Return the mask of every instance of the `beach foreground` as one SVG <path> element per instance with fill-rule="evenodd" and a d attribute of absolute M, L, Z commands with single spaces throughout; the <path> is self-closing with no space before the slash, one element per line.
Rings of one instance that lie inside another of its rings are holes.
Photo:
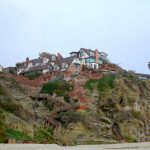
<path fill-rule="evenodd" d="M 73 146 L 69 147 L 67 146 L 65 147 L 59 146 L 55 144 L 0 144 L 0 150 L 115 150 L 117 149 L 122 150 L 127 150 L 125 149 L 132 150 L 130 149 L 137 150 L 150 150 L 150 142 L 145 142 L 141 143 L 133 143 L 117 144 L 110 144 L 94 145 L 85 145 Z"/>

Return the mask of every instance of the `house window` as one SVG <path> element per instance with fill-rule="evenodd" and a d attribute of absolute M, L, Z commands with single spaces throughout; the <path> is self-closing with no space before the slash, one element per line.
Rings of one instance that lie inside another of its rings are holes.
<path fill-rule="evenodd" d="M 94 63 L 95 61 L 95 59 L 91 58 L 87 58 L 85 62 L 88 63 Z"/>
<path fill-rule="evenodd" d="M 65 69 L 69 66 L 65 63 L 62 64 L 62 69 Z"/>
<path fill-rule="evenodd" d="M 54 71 L 58 71 L 59 70 L 59 66 L 55 65 L 54 67 Z"/>
<path fill-rule="evenodd" d="M 90 59 L 90 63 L 94 63 L 95 61 L 95 59 Z"/>
<path fill-rule="evenodd" d="M 103 61 L 101 60 L 99 60 L 99 64 L 103 64 Z"/>
<path fill-rule="evenodd" d="M 52 55 L 52 61 L 56 61 L 56 56 L 54 55 Z"/>
<path fill-rule="evenodd" d="M 79 69 L 80 68 L 80 64 L 75 64 L 77 63 L 74 64 L 75 68 Z"/>
<path fill-rule="evenodd" d="M 45 57 L 43 59 L 43 63 L 48 63 L 49 59 Z"/>
<path fill-rule="evenodd" d="M 80 53 L 80 57 L 84 56 L 84 52 L 82 50 Z"/>
<path fill-rule="evenodd" d="M 101 53 L 100 56 L 101 59 L 106 60 L 107 60 L 107 54 Z"/>
<path fill-rule="evenodd" d="M 97 64 L 94 64 L 94 69 L 98 69 L 98 68 Z"/>
<path fill-rule="evenodd" d="M 86 59 L 80 59 L 80 61 L 79 59 L 80 63 L 84 64 Z"/>
<path fill-rule="evenodd" d="M 96 56 L 93 54 L 95 53 L 91 51 L 90 54 L 90 56 Z"/>
<path fill-rule="evenodd" d="M 87 63 L 91 62 L 90 61 L 89 58 L 85 59 L 86 64 Z"/>

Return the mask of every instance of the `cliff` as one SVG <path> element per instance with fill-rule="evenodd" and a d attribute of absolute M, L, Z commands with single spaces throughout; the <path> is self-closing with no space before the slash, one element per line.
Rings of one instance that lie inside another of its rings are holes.
<path fill-rule="evenodd" d="M 111 74 L 103 74 L 99 72 L 95 73 L 84 73 L 81 75 L 74 76 L 70 81 L 66 82 L 59 80 L 52 81 L 44 85 L 41 92 L 46 93 L 30 97 L 24 87 L 13 79 L 2 77 L 0 79 L 0 117 L 2 118 L 0 121 L 0 142 L 7 142 L 11 139 L 15 139 L 18 142 L 51 143 L 56 143 L 62 145 L 88 144 L 103 143 L 131 142 L 150 141 L 150 80 L 140 80 L 135 74 L 130 72 L 120 71 L 119 73 Z"/>

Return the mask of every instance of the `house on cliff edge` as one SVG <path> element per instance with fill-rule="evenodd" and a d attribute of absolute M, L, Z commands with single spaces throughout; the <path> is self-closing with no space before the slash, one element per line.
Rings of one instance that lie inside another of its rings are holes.
<path fill-rule="evenodd" d="M 0 64 L 0 72 L 4 71 L 3 70 L 3 68 Z"/>
<path fill-rule="evenodd" d="M 82 48 L 79 51 L 75 52 L 71 52 L 69 57 L 64 58 L 58 53 L 57 55 L 48 53 L 46 52 L 41 52 L 43 53 L 39 54 L 39 58 L 30 60 L 28 57 L 27 57 L 25 62 L 19 63 L 16 64 L 17 70 L 17 74 L 23 74 L 21 75 L 27 74 L 33 72 L 37 72 L 43 74 L 54 72 L 66 72 L 72 74 L 77 74 L 81 72 L 83 67 L 84 66 L 85 66 L 89 69 L 99 69 L 100 66 L 108 61 L 107 56 L 107 54 L 103 52 L 99 52 L 96 48 L 96 50 L 94 50 Z"/>
<path fill-rule="evenodd" d="M 86 65 L 88 67 L 86 68 L 93 69 L 99 69 L 99 66 L 104 63 L 108 62 L 107 55 L 107 54 L 103 52 L 99 52 L 98 49 L 93 50 L 89 49 L 82 48 L 77 52 L 71 52 L 70 55 L 73 56 L 74 56 L 79 59 L 79 60 L 82 65 Z"/>

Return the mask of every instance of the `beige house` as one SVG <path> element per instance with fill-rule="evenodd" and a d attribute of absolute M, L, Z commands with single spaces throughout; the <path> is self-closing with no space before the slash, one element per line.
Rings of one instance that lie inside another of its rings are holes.
<path fill-rule="evenodd" d="M 3 68 L 0 64 L 0 72 L 4 71 L 3 70 Z"/>
<path fill-rule="evenodd" d="M 75 56 L 69 56 L 71 57 L 64 58 L 61 62 L 60 70 L 62 71 L 66 71 L 71 73 L 69 74 L 76 74 L 80 73 L 80 72 L 82 68 L 81 69 L 82 65 L 81 67 L 81 62 L 78 60 L 80 59 Z"/>

